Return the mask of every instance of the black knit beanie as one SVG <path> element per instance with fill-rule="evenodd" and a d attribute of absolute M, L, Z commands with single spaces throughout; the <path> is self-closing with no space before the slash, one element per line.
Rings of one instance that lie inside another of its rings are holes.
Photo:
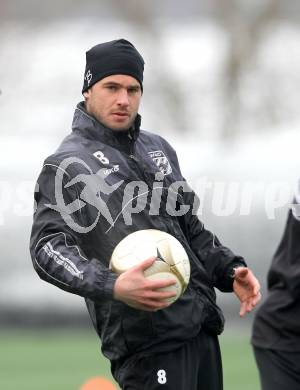
<path fill-rule="evenodd" d="M 116 74 L 128 75 L 134 77 L 140 84 L 143 91 L 143 79 L 144 61 L 142 57 L 133 45 L 128 41 L 124 39 L 119 39 L 96 45 L 86 52 L 86 66 L 82 93 L 84 92 L 94 84 L 105 77 Z"/>

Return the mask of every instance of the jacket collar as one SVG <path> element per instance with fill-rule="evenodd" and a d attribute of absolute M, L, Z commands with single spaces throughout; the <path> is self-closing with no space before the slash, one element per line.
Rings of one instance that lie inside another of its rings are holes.
<path fill-rule="evenodd" d="M 73 119 L 72 128 L 73 132 L 78 132 L 83 136 L 89 139 L 94 140 L 98 140 L 116 148 L 120 149 L 129 153 L 133 147 L 135 142 L 139 135 L 140 129 L 141 120 L 141 116 L 138 114 L 132 127 L 128 131 L 124 132 L 117 132 L 111 129 L 106 127 L 86 112 L 85 106 L 83 100 L 76 107 Z"/>

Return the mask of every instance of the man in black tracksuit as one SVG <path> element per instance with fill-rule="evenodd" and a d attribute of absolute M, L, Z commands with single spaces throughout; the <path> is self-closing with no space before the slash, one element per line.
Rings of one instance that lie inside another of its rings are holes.
<path fill-rule="evenodd" d="M 283 237 L 275 254 L 268 275 L 268 296 L 258 312 L 254 321 L 252 339 L 257 364 L 259 368 L 262 390 L 300 390 L 300 243 L 300 196 L 296 196 L 293 208 L 289 212 Z"/>
<path fill-rule="evenodd" d="M 175 151 L 164 139 L 157 135 L 141 130 L 138 110 L 142 93 L 144 61 L 131 43 L 122 39 L 97 45 L 88 51 L 83 90 L 85 102 L 79 103 L 75 111 L 72 130 L 55 153 L 46 159 L 39 178 L 35 196 L 36 208 L 31 239 L 31 253 L 34 267 L 40 277 L 64 290 L 84 297 L 93 323 L 102 343 L 102 352 L 111 362 L 112 372 L 122 389 L 143 390 L 162 388 L 176 390 L 222 390 L 222 369 L 217 335 L 222 332 L 224 323 L 222 312 L 216 304 L 215 287 L 223 291 L 234 291 L 241 302 L 241 316 L 252 309 L 260 299 L 259 284 L 241 257 L 235 255 L 204 227 L 197 217 L 197 198 L 182 176 Z M 140 229 L 157 229 L 171 234 L 179 240 L 187 252 L 191 266 L 191 278 L 184 295 L 169 307 L 166 299 L 174 294 L 160 289 L 172 284 L 171 280 L 149 281 L 142 272 L 154 262 L 154 258 L 148 259 L 119 276 L 109 269 L 110 257 L 116 245 L 129 234 Z"/>

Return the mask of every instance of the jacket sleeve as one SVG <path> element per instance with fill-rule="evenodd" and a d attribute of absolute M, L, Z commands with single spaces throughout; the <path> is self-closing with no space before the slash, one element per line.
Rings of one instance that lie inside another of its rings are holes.
<path fill-rule="evenodd" d="M 182 185 L 177 192 L 177 207 L 180 207 L 180 204 L 188 207 L 188 211 L 179 217 L 179 221 L 191 248 L 206 270 L 210 279 L 215 287 L 224 292 L 229 292 L 233 291 L 233 276 L 234 268 L 238 266 L 247 266 L 243 258 L 234 254 L 230 249 L 222 245 L 216 236 L 208 230 L 204 229 L 204 224 L 198 219 L 197 212 L 199 204 L 199 199 L 183 177 L 181 173 L 177 156 L 173 148 L 171 147 L 172 151 L 173 163 L 178 169 L 179 176 L 182 180 Z"/>
<path fill-rule="evenodd" d="M 229 292 L 233 291 L 233 276 L 234 268 L 240 266 L 247 266 L 243 258 L 234 254 L 230 249 L 224 246 L 214 234 L 205 228 L 203 223 L 199 220 L 198 216 L 194 214 L 193 208 L 198 199 L 196 194 L 192 191 L 184 194 L 184 202 L 186 205 L 190 205 L 190 210 L 184 217 L 184 228 L 191 247 L 197 258 L 201 261 L 205 268 L 213 285 L 223 292 Z"/>
<path fill-rule="evenodd" d="M 30 244 L 30 249 L 33 265 L 40 278 L 66 291 L 94 300 L 106 298 L 112 299 L 113 295 L 113 288 L 117 275 L 113 273 L 99 261 L 95 259 L 88 259 L 81 247 L 82 239 L 82 235 L 73 229 L 66 223 L 67 213 L 61 206 L 57 205 L 55 193 L 55 177 L 57 170 L 56 164 L 45 164 L 38 179 L 35 195 L 35 209 Z M 78 195 L 74 189 L 69 188 L 65 189 L 63 184 L 62 189 L 63 200 L 66 205 L 78 200 Z M 71 216 L 79 223 L 82 217 L 80 211 L 76 211 Z"/>

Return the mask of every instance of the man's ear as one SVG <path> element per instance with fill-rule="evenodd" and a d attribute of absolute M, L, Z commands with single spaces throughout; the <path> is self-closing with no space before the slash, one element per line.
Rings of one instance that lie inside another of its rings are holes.
<path fill-rule="evenodd" d="M 83 91 L 83 95 L 85 98 L 86 100 L 89 96 L 89 91 L 85 91 L 84 93 Z"/>

